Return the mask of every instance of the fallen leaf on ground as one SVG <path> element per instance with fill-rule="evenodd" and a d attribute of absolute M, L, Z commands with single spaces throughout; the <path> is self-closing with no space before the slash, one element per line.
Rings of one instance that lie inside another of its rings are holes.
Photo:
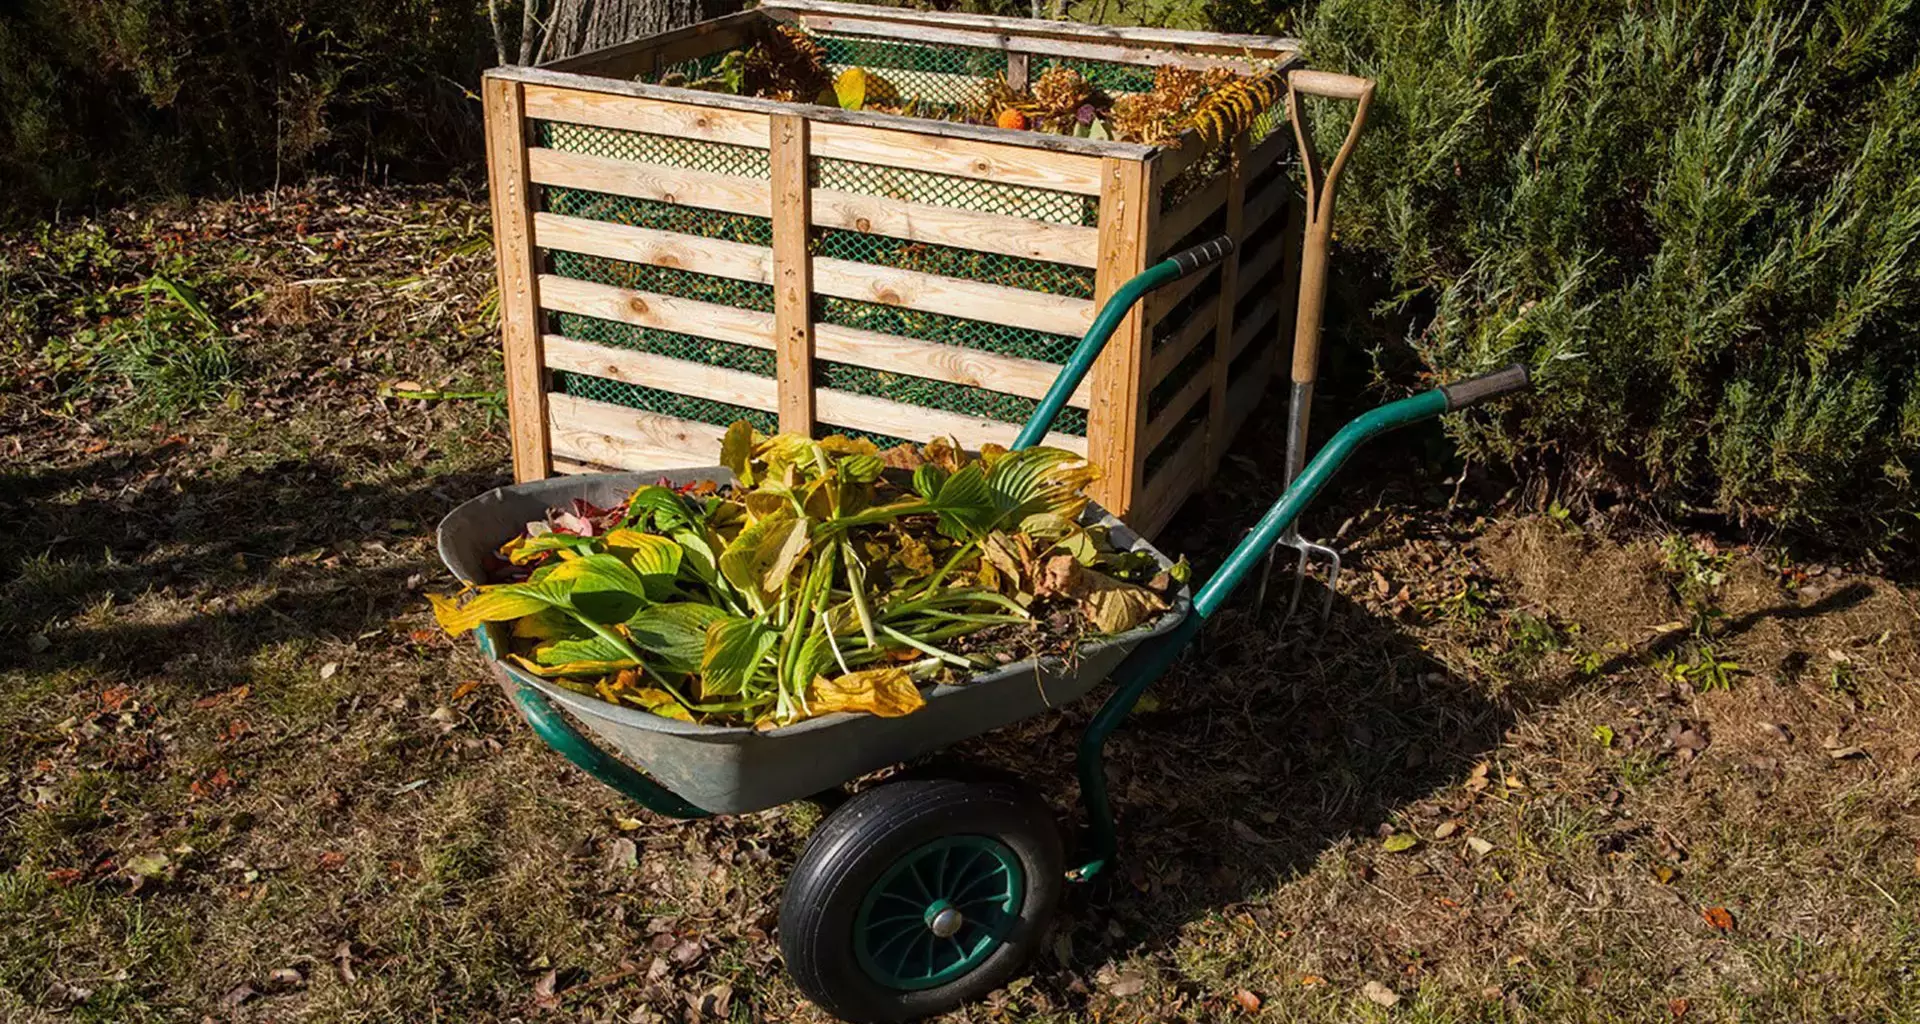
<path fill-rule="evenodd" d="M 1418 845 L 1418 839 L 1410 833 L 1396 833 L 1386 838 L 1382 844 L 1382 849 L 1389 853 L 1406 851 Z"/>
<path fill-rule="evenodd" d="M 328 662 L 323 665 L 320 670 L 319 675 L 322 680 L 330 679 L 339 671 L 340 665 L 336 662 Z"/>
<path fill-rule="evenodd" d="M 1673 1018 L 1680 1019 L 1684 1017 L 1690 1008 L 1690 1001 L 1685 998 L 1674 998 L 1669 1001 L 1668 1006 L 1669 1011 Z"/>
<path fill-rule="evenodd" d="M 1362 993 L 1366 998 L 1378 1005 L 1390 1008 L 1400 1002 L 1402 997 L 1392 989 L 1377 981 L 1369 981 L 1363 986 Z"/>
<path fill-rule="evenodd" d="M 1317 975 L 1309 974 L 1303 976 L 1300 981 L 1301 987 L 1314 987 L 1326 984 L 1325 978 Z"/>
<path fill-rule="evenodd" d="M 452 693 L 451 698 L 454 701 L 458 701 L 476 691 L 480 685 L 477 680 L 467 680 L 458 685 Z"/>
<path fill-rule="evenodd" d="M 1454 834 L 1458 829 L 1458 823 L 1450 820 L 1443 822 L 1433 830 L 1433 838 L 1437 840 L 1442 840 L 1447 838 Z"/>
<path fill-rule="evenodd" d="M 533 987 L 532 993 L 535 1004 L 547 1009 L 557 1005 L 558 1000 L 555 992 L 557 981 L 557 971 L 553 969 L 548 969 L 536 981 Z"/>
<path fill-rule="evenodd" d="M 1862 747 L 1849 745 L 1850 746 L 1833 747 L 1827 748 L 1826 753 L 1832 760 L 1844 760 L 1866 756 L 1867 751 Z"/>
<path fill-rule="evenodd" d="M 274 987 L 284 989 L 296 988 L 305 984 L 305 976 L 297 969 L 290 967 L 284 967 L 273 970 L 269 975 L 268 982 Z"/>
<path fill-rule="evenodd" d="M 1734 926 L 1734 920 L 1730 912 L 1723 907 L 1716 906 L 1704 909 L 1702 913 L 1703 918 L 1709 926 L 1718 931 L 1729 932 Z"/>
<path fill-rule="evenodd" d="M 1466 844 L 1475 854 L 1484 855 L 1494 850 L 1494 844 L 1480 837 L 1473 836 L 1466 839 Z"/>
<path fill-rule="evenodd" d="M 1235 993 L 1234 1000 L 1242 1010 L 1248 1013 L 1256 1013 L 1261 1009 L 1262 1001 L 1258 995 L 1246 989 L 1240 989 Z"/>
<path fill-rule="evenodd" d="M 170 859 L 163 853 L 147 853 L 134 856 L 125 861 L 125 866 L 129 874 L 135 877 L 147 877 L 161 874 L 169 865 Z"/>
<path fill-rule="evenodd" d="M 1107 991 L 1113 996 L 1123 998 L 1135 995 L 1144 989 L 1146 982 L 1144 977 L 1136 974 L 1126 974 L 1118 976 L 1106 985 Z"/>

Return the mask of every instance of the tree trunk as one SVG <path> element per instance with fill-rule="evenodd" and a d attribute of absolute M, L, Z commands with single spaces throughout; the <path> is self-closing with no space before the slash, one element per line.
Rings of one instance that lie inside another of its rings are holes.
<path fill-rule="evenodd" d="M 539 61 L 543 62 L 609 46 L 690 24 L 710 15 L 712 9 L 721 6 L 712 0 L 555 0 Z"/>

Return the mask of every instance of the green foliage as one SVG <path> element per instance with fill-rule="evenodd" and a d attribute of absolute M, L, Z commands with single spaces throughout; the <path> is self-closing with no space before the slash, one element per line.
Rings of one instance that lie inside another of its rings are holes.
<path fill-rule="evenodd" d="M 1429 371 L 1448 379 L 1522 358 L 1542 368 L 1539 393 L 1501 417 L 1455 418 L 1454 437 L 1478 456 L 1560 467 L 1601 485 L 1845 540 L 1886 542 L 1917 535 L 1912 475 L 1920 453 L 1920 175 L 1920 10 L 1912 0 L 1869 0 L 1813 6 L 1774 0 L 1699 4 L 1537 0 L 1329 0 L 1309 10 L 1305 34 L 1313 64 L 1378 78 L 1376 109 L 1342 195 L 1338 267 L 1379 266 L 1394 295 L 1377 309 Z"/>
<path fill-rule="evenodd" d="M 115 198 L 218 184 L 257 185 L 312 169 L 370 172 L 443 169 L 477 153 L 477 107 L 466 90 L 492 57 L 484 6 L 467 0 L 333 0 L 21 0 L 0 13 L 0 177 L 13 186 L 0 195 L 0 214 L 8 207 Z"/>

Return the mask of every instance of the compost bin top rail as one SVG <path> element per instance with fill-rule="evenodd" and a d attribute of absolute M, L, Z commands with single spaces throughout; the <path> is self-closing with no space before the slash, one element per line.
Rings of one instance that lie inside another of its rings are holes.
<path fill-rule="evenodd" d="M 1091 25 L 1070 22 L 945 12 L 934 14 L 903 8 L 893 8 L 818 0 L 765 0 L 762 9 L 831 14 L 866 21 L 907 23 L 978 30 L 1018 37 L 1039 37 L 1115 44 L 1137 48 L 1143 46 L 1207 53 L 1270 58 L 1287 57 L 1301 48 L 1297 38 L 1155 28 Z"/>
<path fill-rule="evenodd" d="M 503 66 L 488 70 L 484 77 L 550 88 L 639 98 L 684 106 L 704 107 L 759 115 L 790 114 L 801 108 L 810 122 L 901 133 L 922 138 L 947 138 L 999 147 L 1046 151 L 1071 157 L 1108 158 L 1135 161 L 1147 160 L 1164 151 L 1158 146 L 1017 130 L 875 112 L 846 110 L 820 105 L 794 103 L 600 77 L 592 74 L 557 71 L 539 67 Z"/>

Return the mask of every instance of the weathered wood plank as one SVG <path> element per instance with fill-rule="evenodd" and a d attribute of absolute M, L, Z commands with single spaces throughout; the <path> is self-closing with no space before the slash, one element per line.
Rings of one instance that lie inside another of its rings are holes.
<path fill-rule="evenodd" d="M 726 107 L 635 96 L 599 89 L 601 85 L 629 85 L 584 77 L 572 87 L 542 84 L 525 85 L 527 117 L 765 149 L 768 140 L 768 112 L 749 112 Z M 666 90 L 687 93 L 689 98 L 706 95 L 688 90 Z"/>
<path fill-rule="evenodd" d="M 1218 302 L 1214 311 L 1213 354 L 1210 376 L 1203 483 L 1213 479 L 1231 436 L 1227 431 L 1225 411 L 1229 392 L 1229 373 L 1238 295 L 1237 281 L 1242 250 L 1237 245 L 1235 251 L 1221 264 Z M 1225 177 L 1228 186 L 1225 202 L 1225 231 L 1230 238 L 1245 238 L 1243 213 L 1249 140 L 1243 133 L 1232 140 Z"/>
<path fill-rule="evenodd" d="M 589 316 L 705 338 L 770 349 L 774 331 L 774 316 L 768 313 L 543 274 L 539 279 L 541 303 L 549 310 Z"/>
<path fill-rule="evenodd" d="M 638 162 L 545 148 L 534 148 L 529 151 L 529 164 L 532 180 L 539 184 L 575 188 L 666 203 L 762 217 L 770 215 L 769 183 L 762 180 Z"/>
<path fill-rule="evenodd" d="M 1087 267 L 1097 263 L 1097 232 L 1094 228 L 1061 224 L 890 198 L 815 188 L 813 192 L 813 221 L 816 225 Z"/>
<path fill-rule="evenodd" d="M 548 70 L 592 75 L 611 78 L 632 78 L 657 71 L 660 67 L 691 58 L 705 56 L 745 45 L 754 38 L 756 27 L 767 22 L 766 15 L 759 8 L 729 14 L 665 32 L 543 63 L 539 66 Z"/>
<path fill-rule="evenodd" d="M 549 334 L 544 338 L 549 369 L 578 373 L 765 411 L 778 411 L 777 385 L 774 378 L 651 353 L 613 347 Z"/>
<path fill-rule="evenodd" d="M 775 254 L 767 247 L 543 212 L 534 215 L 534 242 L 545 249 L 567 251 L 766 284 L 774 281 Z"/>
<path fill-rule="evenodd" d="M 811 307 L 815 273 L 809 246 L 811 188 L 809 178 L 809 122 L 797 114 L 778 114 L 771 117 L 770 159 L 773 218 L 772 272 L 775 301 L 775 339 L 780 431 L 811 436 L 813 426 L 815 397 L 812 379 L 814 335 Z"/>
<path fill-rule="evenodd" d="M 1149 357 L 1148 317 L 1138 305 L 1122 321 L 1093 367 L 1088 445 L 1089 458 L 1106 473 L 1095 487 L 1094 499 L 1114 514 L 1125 517 L 1135 501 L 1145 453 L 1140 445 L 1149 379 L 1145 373 Z M 1096 269 L 1096 300 L 1103 305 L 1121 285 L 1144 270 L 1158 208 L 1158 183 L 1152 164 L 1138 161 L 1108 160 L 1103 163 L 1099 229 L 1101 262 Z"/>
<path fill-rule="evenodd" d="M 945 135 L 918 130 L 899 130 L 819 120 L 813 124 L 813 152 L 815 156 L 906 168 L 970 178 L 1084 194 L 1099 193 L 1098 161 L 1084 155 Z M 920 121 L 931 126 L 947 122 Z M 1045 133 L 1028 132 L 1021 134 L 1038 136 Z"/>
<path fill-rule="evenodd" d="M 921 443 L 937 436 L 951 436 L 967 449 L 989 443 L 1008 446 L 1017 438 L 1021 426 L 947 411 L 905 404 L 882 398 L 823 388 L 816 391 L 816 407 L 819 420 L 832 426 L 882 433 Z M 1087 439 L 1052 431 L 1043 438 L 1042 444 L 1086 455 Z"/>
<path fill-rule="evenodd" d="M 716 465 L 726 428 L 557 393 L 548 395 L 552 427 L 552 445 L 555 453 L 569 460 L 633 470 L 645 470 Z"/>
<path fill-rule="evenodd" d="M 515 479 L 520 482 L 546 478 L 552 474 L 540 326 L 540 296 L 537 277 L 538 257 L 530 228 L 532 198 L 527 179 L 527 128 L 523 88 L 519 83 L 488 78 L 483 83 L 485 126 L 511 447 Z"/>
<path fill-rule="evenodd" d="M 1145 450 L 1150 452 L 1175 431 L 1191 412 L 1200 399 L 1208 394 L 1212 384 L 1211 362 L 1209 365 L 1198 368 L 1193 375 L 1174 395 L 1151 422 L 1146 429 L 1142 444 Z"/>
<path fill-rule="evenodd" d="M 1173 210 L 1162 210 L 1160 224 L 1156 233 L 1158 255 L 1167 255 L 1183 242 L 1189 234 L 1200 226 L 1221 209 L 1226 200 L 1229 186 L 1228 176 L 1220 173 L 1184 199 Z"/>
<path fill-rule="evenodd" d="M 1061 369 L 1059 365 L 936 342 L 931 342 L 822 323 L 815 325 L 816 358 L 905 374 L 964 386 L 977 387 L 1033 399 L 1043 398 Z M 1089 403 L 1090 385 L 1084 381 L 1069 398 L 1068 404 L 1085 409 Z"/>
<path fill-rule="evenodd" d="M 1091 300 L 1036 292 L 994 284 L 837 259 L 815 257 L 813 270 L 816 293 L 1058 334 L 1079 336 L 1091 325 L 1095 305 Z"/>
<path fill-rule="evenodd" d="M 1273 58 L 1290 55 L 1299 49 L 1299 41 L 1291 38 L 1144 27 L 1115 26 L 947 12 L 931 12 L 819 0 L 773 0 L 762 7 L 770 12 L 781 10 L 847 17 L 875 23 L 905 23 L 940 29 L 971 30 L 1019 38 L 1074 40 L 1105 43 L 1125 47 L 1159 47 L 1185 52 Z"/>
<path fill-rule="evenodd" d="M 1163 529 L 1188 498 L 1199 488 L 1204 479 L 1205 440 L 1208 424 L 1201 423 L 1190 432 L 1173 454 L 1157 466 L 1154 476 L 1144 487 L 1144 496 L 1133 514 L 1138 521 L 1137 530 L 1149 537 Z"/>

